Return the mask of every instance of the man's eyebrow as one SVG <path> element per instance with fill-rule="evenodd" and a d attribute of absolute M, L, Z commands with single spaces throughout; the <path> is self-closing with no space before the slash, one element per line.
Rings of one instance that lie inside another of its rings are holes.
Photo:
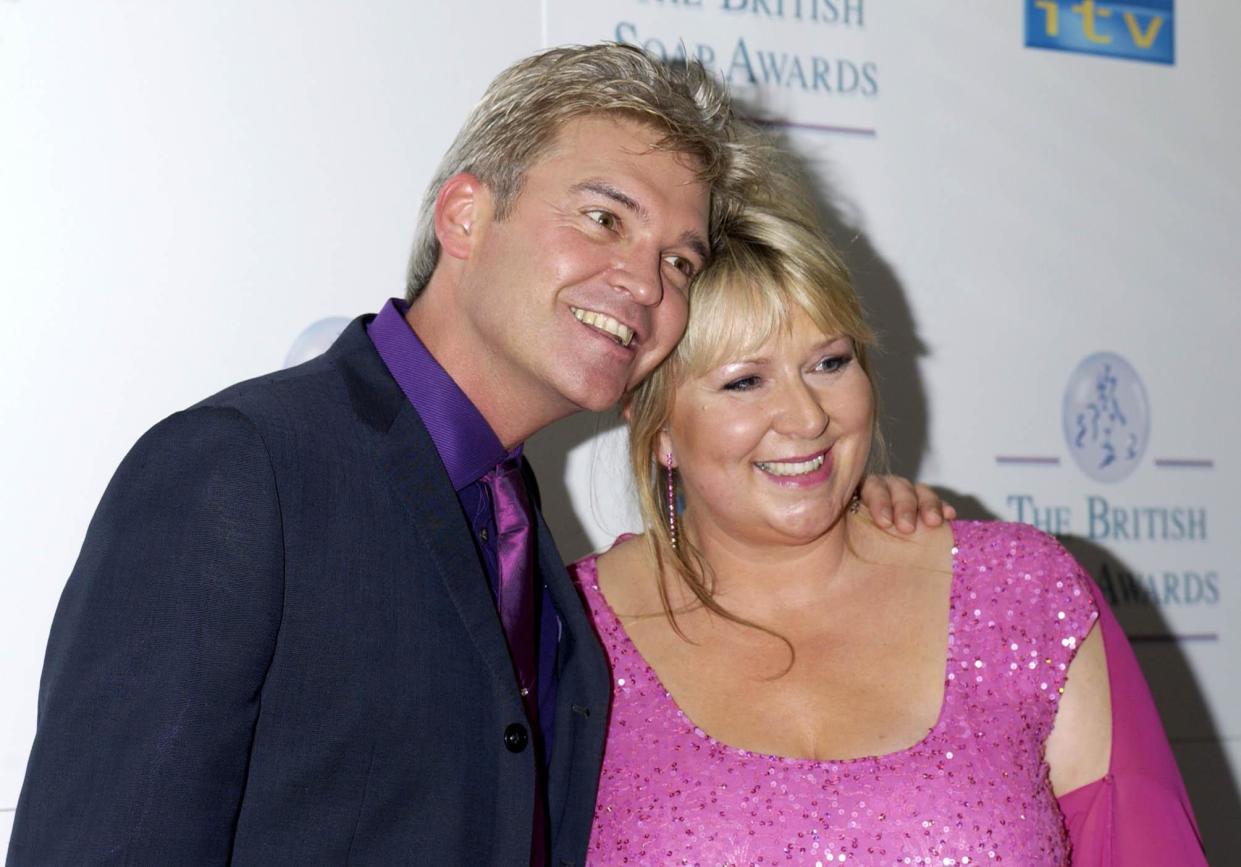
<path fill-rule="evenodd" d="M 690 247 L 698 256 L 703 267 L 711 260 L 710 250 L 705 240 L 697 233 L 691 230 L 681 234 L 680 243 Z"/>
<path fill-rule="evenodd" d="M 584 192 L 590 192 L 607 197 L 635 213 L 640 219 L 645 220 L 649 218 L 649 212 L 642 204 L 614 186 L 600 179 L 588 179 L 574 185 L 570 190 L 575 193 Z"/>
<path fill-rule="evenodd" d="M 570 190 L 575 193 L 590 192 L 607 197 L 633 212 L 642 220 L 648 219 L 649 211 L 638 201 L 609 183 L 600 179 L 588 179 L 574 185 Z M 691 230 L 686 230 L 678 241 L 695 252 L 704 266 L 711 258 L 709 245 L 699 234 Z"/>

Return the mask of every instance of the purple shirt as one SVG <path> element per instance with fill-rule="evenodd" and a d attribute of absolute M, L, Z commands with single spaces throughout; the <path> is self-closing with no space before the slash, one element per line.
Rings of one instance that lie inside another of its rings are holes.
<path fill-rule="evenodd" d="M 494 600 L 499 576 L 494 509 L 482 477 L 505 459 L 520 455 L 522 445 L 507 453 L 485 418 L 431 354 L 405 320 L 406 302 L 391 298 L 368 326 L 368 333 L 383 362 L 423 422 L 455 490 L 474 539 Z M 536 617 L 540 618 L 537 641 L 539 726 L 542 735 L 544 764 L 550 759 L 555 708 L 555 663 L 560 624 L 546 585 L 536 597 Z"/>

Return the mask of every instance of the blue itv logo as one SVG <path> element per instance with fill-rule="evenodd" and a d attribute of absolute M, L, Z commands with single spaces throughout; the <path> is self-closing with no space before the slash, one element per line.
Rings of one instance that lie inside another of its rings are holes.
<path fill-rule="evenodd" d="M 1071 376 L 1064 396 L 1062 418 L 1067 445 L 1079 469 L 1098 482 L 1118 482 L 1129 476 L 1139 464 L 1147 445 L 1150 426 L 1150 409 L 1145 388 L 1135 369 L 1123 358 L 1108 351 L 1089 356 L 1078 365 Z"/>
<path fill-rule="evenodd" d="M 1174 26 L 1174 0 L 1129 0 L 1125 3 L 1106 0 L 1025 0 L 1025 46 L 1109 56 L 1172 65 L 1175 53 Z"/>

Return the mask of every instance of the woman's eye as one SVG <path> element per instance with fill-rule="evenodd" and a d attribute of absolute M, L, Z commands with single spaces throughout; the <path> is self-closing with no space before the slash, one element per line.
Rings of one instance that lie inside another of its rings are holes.
<path fill-rule="evenodd" d="M 760 377 L 752 375 L 729 381 L 723 387 L 724 390 L 733 391 L 747 391 L 757 387 L 760 383 Z"/>
<path fill-rule="evenodd" d="M 606 229 L 615 230 L 619 223 L 618 218 L 612 213 L 608 211 L 600 209 L 593 209 L 585 212 L 587 217 L 599 225 Z"/>
<path fill-rule="evenodd" d="M 839 371 L 848 365 L 852 360 L 851 356 L 845 355 L 824 357 L 815 367 L 815 371 L 831 373 Z"/>

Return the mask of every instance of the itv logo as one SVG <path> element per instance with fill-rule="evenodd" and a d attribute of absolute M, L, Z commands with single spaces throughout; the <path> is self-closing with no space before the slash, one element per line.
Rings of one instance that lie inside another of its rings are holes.
<path fill-rule="evenodd" d="M 1126 3 L 1107 0 L 1026 0 L 1025 31 L 1025 46 L 1109 56 L 1165 64 L 1174 64 L 1174 0 L 1130 0 Z"/>

